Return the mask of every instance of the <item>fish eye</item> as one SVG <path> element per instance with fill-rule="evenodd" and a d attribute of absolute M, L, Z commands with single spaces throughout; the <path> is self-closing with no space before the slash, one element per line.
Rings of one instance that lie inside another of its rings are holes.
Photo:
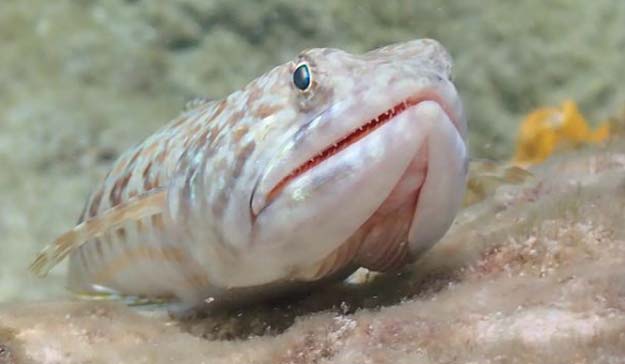
<path fill-rule="evenodd" d="M 311 74 L 310 69 L 308 64 L 302 63 L 297 66 L 293 74 L 293 83 L 299 90 L 304 91 L 308 90 L 311 84 Z"/>

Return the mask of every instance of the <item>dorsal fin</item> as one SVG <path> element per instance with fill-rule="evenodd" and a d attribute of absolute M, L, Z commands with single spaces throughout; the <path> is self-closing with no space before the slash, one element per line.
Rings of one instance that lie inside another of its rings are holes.
<path fill-rule="evenodd" d="M 183 112 L 186 112 L 194 109 L 202 105 L 204 105 L 210 103 L 214 101 L 214 99 L 206 97 L 197 97 L 190 100 L 184 105 Z"/>
<path fill-rule="evenodd" d="M 134 221 L 163 212 L 165 207 L 166 190 L 162 188 L 148 191 L 131 199 L 79 224 L 72 229 L 59 236 L 56 240 L 41 251 L 30 266 L 29 269 L 38 276 L 43 277 L 56 265 L 60 262 L 73 251 L 79 248 L 88 241 L 99 236 L 112 229 L 115 229 L 129 221 Z"/>

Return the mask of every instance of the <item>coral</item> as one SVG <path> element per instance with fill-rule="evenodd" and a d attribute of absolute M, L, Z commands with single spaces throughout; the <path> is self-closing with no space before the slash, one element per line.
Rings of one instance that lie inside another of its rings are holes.
<path fill-rule="evenodd" d="M 522 123 L 519 132 L 515 155 L 512 161 L 521 165 L 528 165 L 540 163 L 556 151 L 562 149 L 576 147 L 589 143 L 596 143 L 606 141 L 610 134 L 609 123 L 605 122 L 599 126 L 593 131 L 589 129 L 588 123 L 572 100 L 567 100 L 562 104 L 561 108 L 547 107 L 540 108 L 530 113 Z"/>
<path fill-rule="evenodd" d="M 500 186 L 522 183 L 532 178 L 532 173 L 524 169 L 541 163 L 558 152 L 562 152 L 588 145 L 604 143 L 611 137 L 622 137 L 625 123 L 625 117 L 617 115 L 600 124 L 595 130 L 591 130 L 588 123 L 572 100 L 566 100 L 560 108 L 550 107 L 542 107 L 530 113 L 520 125 L 515 154 L 512 160 L 508 162 L 498 162 L 491 160 L 472 159 L 470 166 L 464 205 L 468 206 L 483 200 L 488 196 L 493 194 Z"/>

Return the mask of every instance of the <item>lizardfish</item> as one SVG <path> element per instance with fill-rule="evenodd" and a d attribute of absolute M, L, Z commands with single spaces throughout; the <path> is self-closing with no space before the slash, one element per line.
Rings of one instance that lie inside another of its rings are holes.
<path fill-rule="evenodd" d="M 194 102 L 191 108 L 136 146 L 123 153 L 90 196 L 77 226 L 59 237 L 37 257 L 30 269 L 42 276 L 69 254 L 69 289 L 85 295 L 112 292 L 120 296 L 166 299 L 192 306 L 209 300 L 252 299 L 256 294 L 345 277 L 359 267 L 381 272 L 391 271 L 416 260 L 445 234 L 459 209 L 465 189 L 468 161 L 467 124 L 460 97 L 451 79 L 452 61 L 447 51 L 436 40 L 424 39 L 390 45 L 359 55 L 327 48 L 305 50 L 288 62 L 278 66 L 223 99 Z"/>

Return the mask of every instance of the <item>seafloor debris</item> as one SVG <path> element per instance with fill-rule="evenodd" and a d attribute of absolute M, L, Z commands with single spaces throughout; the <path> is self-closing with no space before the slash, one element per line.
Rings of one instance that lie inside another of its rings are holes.
<path fill-rule="evenodd" d="M 464 206 L 470 206 L 483 200 L 487 197 L 493 195 L 498 188 L 503 185 L 520 185 L 532 177 L 531 173 L 523 168 L 506 162 L 502 162 L 484 159 L 475 159 L 470 162 L 467 184 L 467 188 L 464 199 Z"/>
<path fill-rule="evenodd" d="M 531 112 L 521 124 L 517 143 L 516 152 L 513 160 L 516 165 L 531 165 L 541 162 L 558 150 L 604 141 L 610 136 L 610 126 L 608 122 L 601 123 L 595 130 L 591 130 L 587 121 L 579 110 L 575 102 L 567 99 L 560 108 L 552 107 L 543 107 Z"/>

